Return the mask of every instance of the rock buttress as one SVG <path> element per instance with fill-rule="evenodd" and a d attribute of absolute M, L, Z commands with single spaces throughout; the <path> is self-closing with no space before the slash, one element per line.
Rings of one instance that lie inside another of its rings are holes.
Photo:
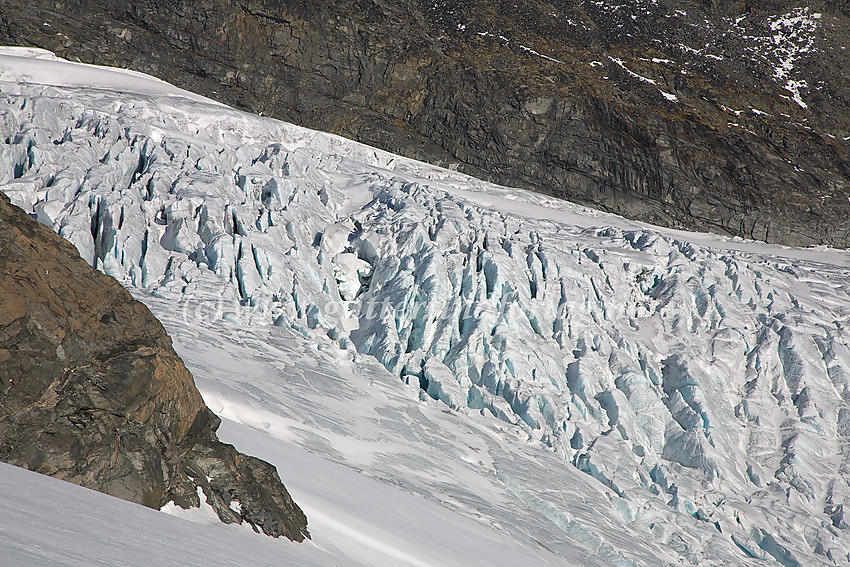
<path fill-rule="evenodd" d="M 309 536 L 306 517 L 292 500 L 273 466 L 219 441 L 215 433 L 220 421 L 205 405 L 188 370 L 173 349 L 170 339 L 157 319 L 113 279 L 97 271 L 80 258 L 76 248 L 32 219 L 0 193 L 0 460 L 158 509 L 170 500 L 183 507 L 199 506 L 201 491 L 224 523 L 249 522 L 255 530 L 300 541 Z M 237 512 L 230 505 L 238 500 Z"/>

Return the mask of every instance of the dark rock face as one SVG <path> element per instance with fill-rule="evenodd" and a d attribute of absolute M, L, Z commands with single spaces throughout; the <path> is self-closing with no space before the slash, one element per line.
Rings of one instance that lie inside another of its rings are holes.
<path fill-rule="evenodd" d="M 305 517 L 281 483 L 273 465 L 239 453 L 233 446 L 219 442 L 214 432 L 221 421 L 205 406 L 189 372 L 174 351 L 165 330 L 144 305 L 134 300 L 117 281 L 90 268 L 72 245 L 10 204 L 7 197 L 0 192 L 0 460 L 69 481 L 157 509 L 170 500 L 184 507 L 199 506 L 199 487 L 224 523 L 247 521 L 259 531 L 300 541 L 308 535 Z M 231 509 L 231 502 L 239 501 L 239 512 Z"/>
<path fill-rule="evenodd" d="M 524 186 L 645 221 L 797 245 L 822 244 L 850 247 L 850 82 L 843 80 L 850 65 L 850 9 L 845 1 L 823 0 L 803 8 L 787 0 L 566 2 L 467 0 L 344 0 L 340 1 L 262 0 L 135 1 L 97 0 L 0 0 L 0 41 L 48 48 L 69 59 L 134 68 L 235 106 L 341 134 L 387 149 L 509 185 Z"/>

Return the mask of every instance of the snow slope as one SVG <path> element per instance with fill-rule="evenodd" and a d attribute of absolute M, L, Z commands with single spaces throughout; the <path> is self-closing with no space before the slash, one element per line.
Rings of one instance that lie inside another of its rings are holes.
<path fill-rule="evenodd" d="M 843 251 L 790 249 L 650 227 L 522 191 L 502 188 L 331 136 L 233 110 L 137 74 L 64 62 L 43 52 L 5 48 L 0 53 L 0 191 L 72 242 L 90 263 L 121 281 L 163 321 L 210 407 L 226 419 L 221 438 L 276 464 L 286 485 L 309 519 L 317 565 L 329 556 L 367 565 L 572 565 L 850 565 L 850 542 L 843 506 L 850 495 L 850 255 Z"/>
<path fill-rule="evenodd" d="M 216 525 L 199 525 L 68 483 L 0 462 L 0 548 L 4 567 L 52 566 L 50 567 L 141 565 L 172 567 L 200 566 L 241 567 L 249 560 L 252 564 L 266 566 L 286 564 L 304 566 L 357 565 L 318 549 L 309 542 L 302 546 L 286 541 L 274 540 L 251 533 L 242 533 L 220 523 Z"/>

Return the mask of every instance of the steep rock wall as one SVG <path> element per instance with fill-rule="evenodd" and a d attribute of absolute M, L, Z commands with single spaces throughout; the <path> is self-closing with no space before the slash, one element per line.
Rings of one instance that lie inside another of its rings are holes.
<path fill-rule="evenodd" d="M 846 48 L 850 21 L 845 3 L 820 2 L 801 8 L 790 2 L 619 2 L 509 2 L 442 0 L 437 2 L 358 0 L 331 2 L 205 0 L 198 2 L 35 1 L 25 4 L 6 0 L 0 2 L 0 41 L 47 48 L 66 58 L 137 69 L 235 106 L 339 134 L 412 157 L 455 168 L 503 184 L 526 187 L 649 222 L 795 245 L 850 246 L 849 84 L 839 78 L 850 63 Z"/>

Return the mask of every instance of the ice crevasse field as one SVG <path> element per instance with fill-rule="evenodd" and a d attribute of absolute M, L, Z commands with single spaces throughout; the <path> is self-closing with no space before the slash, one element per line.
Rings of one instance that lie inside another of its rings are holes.
<path fill-rule="evenodd" d="M 224 418 L 220 438 L 273 463 L 308 518 L 313 541 L 299 545 L 255 535 L 246 527 L 221 525 L 209 509 L 152 511 L 5 465 L 0 466 L 0 553 L 14 565 L 575 565 L 580 566 L 707 565 L 787 566 L 850 565 L 850 348 L 850 253 L 822 248 L 796 249 L 648 226 L 528 192 L 504 188 L 332 136 L 238 111 L 137 73 L 67 62 L 39 49 L 1 48 L 0 53 L 0 191 L 75 245 L 85 260 L 120 281 L 162 320 L 210 408 Z"/>

